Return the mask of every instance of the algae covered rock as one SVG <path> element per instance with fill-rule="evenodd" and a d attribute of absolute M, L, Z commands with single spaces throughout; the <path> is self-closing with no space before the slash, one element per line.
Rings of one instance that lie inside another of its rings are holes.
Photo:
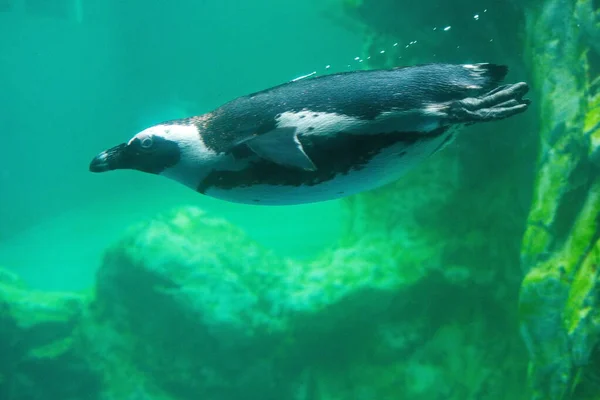
<path fill-rule="evenodd" d="M 192 396 L 221 396 L 225 398 L 261 393 L 267 399 L 278 383 L 272 359 L 282 328 L 285 311 L 279 305 L 283 297 L 275 281 L 285 272 L 285 265 L 272 254 L 247 238 L 242 231 L 223 220 L 211 217 L 194 208 L 185 208 L 134 227 L 124 239 L 108 251 L 99 273 L 90 331 L 93 337 L 106 342 L 101 346 L 112 347 L 118 342 L 130 363 L 130 368 L 144 375 L 143 379 L 181 398 Z M 122 360 L 110 357 L 105 358 L 108 382 L 124 378 L 110 375 L 123 373 Z"/>
<path fill-rule="evenodd" d="M 499 360 L 504 354 L 523 350 L 502 336 L 514 329 L 504 304 L 496 301 L 498 292 L 490 280 L 477 280 L 460 264 L 445 269 L 433 264 L 425 268 L 426 258 L 407 258 L 378 231 L 356 240 L 346 236 L 337 248 L 306 264 L 283 259 L 254 242 L 235 226 L 194 208 L 182 208 L 137 225 L 109 250 L 98 273 L 97 285 L 92 302 L 76 295 L 46 295 L 57 304 L 69 304 L 66 299 L 75 298 L 73 314 L 59 314 L 68 323 L 69 340 L 51 340 L 54 355 L 65 349 L 64 357 L 53 357 L 52 371 L 60 372 L 52 382 L 66 391 L 56 398 L 68 398 L 74 387 L 87 391 L 71 398 L 184 400 L 198 398 L 306 400 L 344 398 L 393 400 L 400 394 L 413 399 L 449 398 L 460 399 L 479 393 L 488 393 L 493 398 L 524 398 L 502 387 L 525 373 L 512 359 Z M 41 354 L 46 347 L 32 342 L 22 353 Z M 37 384 L 43 377 L 33 376 L 29 387 L 43 387 L 49 394 L 53 390 Z M 77 376 L 74 366 L 82 370 L 77 384 L 61 373 Z M 13 290 L 21 293 L 14 278 L 6 278 Z M 19 310 L 17 297 L 11 297 L 11 310 Z M 461 323 L 473 327 L 467 331 L 460 328 Z"/>
<path fill-rule="evenodd" d="M 238 345 L 246 343 L 264 332 L 276 331 L 281 323 L 274 306 L 282 297 L 273 283 L 285 272 L 285 267 L 277 257 L 248 239 L 242 231 L 224 220 L 208 216 L 198 209 L 187 208 L 143 224 L 131 230 L 129 234 L 106 254 L 103 265 L 99 272 L 96 294 L 96 305 L 102 314 L 119 316 L 119 312 L 128 312 L 135 308 L 136 312 L 126 317 L 141 319 L 138 311 L 147 310 L 149 316 L 157 316 L 158 307 L 170 306 L 181 311 L 184 320 L 192 317 L 205 328 L 208 335 L 218 337 L 223 344 Z M 140 299 L 153 303 L 137 304 Z"/>
<path fill-rule="evenodd" d="M 600 375 L 598 351 L 600 328 L 600 304 L 598 270 L 600 259 L 600 165 L 597 160 L 600 143 L 596 138 L 600 135 L 599 83 L 597 30 L 600 25 L 600 13 L 592 0 L 574 1 L 548 0 L 527 11 L 527 27 L 530 34 L 529 52 L 541 103 L 540 151 L 534 196 L 521 251 L 522 264 L 525 275 L 520 295 L 520 311 L 521 329 L 531 357 L 530 380 L 535 399 L 597 399 L 600 388 L 597 380 Z"/>
<path fill-rule="evenodd" d="M 496 392 L 498 399 L 507 375 L 516 380 L 519 368 L 494 360 L 506 351 L 520 350 L 519 345 L 497 337 L 512 328 L 503 305 L 492 300 L 497 293 L 489 281 L 474 281 L 477 287 L 466 290 L 470 278 L 459 265 L 447 274 L 439 268 L 419 268 L 417 261 L 406 260 L 378 234 L 353 243 L 348 242 L 308 263 L 282 259 L 257 244 L 231 224 L 194 208 L 183 208 L 133 227 L 125 237 L 108 251 L 99 273 L 96 294 L 83 330 L 91 358 L 103 371 L 106 399 L 148 396 L 152 398 L 183 399 L 202 397 L 237 399 L 302 399 L 365 398 L 394 399 L 402 392 L 408 398 L 459 398 L 480 391 Z M 458 332 L 460 322 L 478 325 L 476 332 Z"/>
<path fill-rule="evenodd" d="M 78 326 L 82 313 L 86 306 L 85 297 L 71 293 L 51 293 L 32 291 L 23 286 L 15 276 L 4 270 L 0 270 L 0 398 L 8 400 L 54 400 L 97 399 L 100 382 L 93 366 L 88 363 L 76 339 Z"/>
<path fill-rule="evenodd" d="M 410 297 L 422 289 L 416 287 L 426 275 L 411 267 L 403 274 L 391 248 L 387 250 L 368 241 L 361 245 L 341 247 L 309 263 L 304 264 L 279 258 L 250 239 L 240 230 L 226 221 L 211 216 L 195 208 L 181 208 L 132 228 L 124 238 L 109 250 L 99 271 L 96 293 L 84 331 L 92 356 L 103 367 L 107 398 L 131 396 L 138 392 L 183 399 L 212 395 L 225 398 L 295 399 L 313 393 L 337 392 L 335 383 L 342 377 L 326 378 L 334 366 L 354 362 L 358 353 L 365 351 L 383 359 L 404 356 L 408 345 L 416 341 L 419 334 L 406 323 L 420 316 L 416 313 L 397 328 L 394 315 L 411 307 Z M 399 351 L 395 336 L 397 331 L 409 341 Z M 380 335 L 386 336 L 390 348 L 375 339 Z M 345 389 L 339 394 L 355 395 Z"/>

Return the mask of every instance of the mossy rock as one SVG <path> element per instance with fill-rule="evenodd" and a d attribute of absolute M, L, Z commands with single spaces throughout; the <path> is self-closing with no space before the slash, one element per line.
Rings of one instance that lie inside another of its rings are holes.
<path fill-rule="evenodd" d="M 41 292 L 28 290 L 17 277 L 5 270 L 0 270 L 0 352 L 2 360 L 0 364 L 0 398 L 8 400 L 54 400 L 97 399 L 100 392 L 100 380 L 93 366 L 89 364 L 76 340 L 78 325 L 87 303 L 84 296 L 72 293 L 63 293 Z"/>

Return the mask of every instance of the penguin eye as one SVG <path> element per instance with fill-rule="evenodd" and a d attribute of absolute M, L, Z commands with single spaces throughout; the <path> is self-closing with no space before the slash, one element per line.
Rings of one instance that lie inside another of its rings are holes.
<path fill-rule="evenodd" d="M 152 147 L 153 143 L 153 141 L 151 137 L 145 137 L 145 138 L 141 140 L 141 147 L 145 149 L 148 149 Z"/>

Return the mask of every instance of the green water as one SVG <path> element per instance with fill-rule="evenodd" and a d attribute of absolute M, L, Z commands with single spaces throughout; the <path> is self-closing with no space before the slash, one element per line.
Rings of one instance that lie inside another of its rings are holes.
<path fill-rule="evenodd" d="M 105 148 L 129 139 L 136 132 L 157 122 L 204 113 L 233 98 L 296 78 L 331 64 L 336 70 L 345 69 L 362 47 L 360 35 L 330 22 L 319 2 L 297 2 L 284 5 L 276 1 L 247 2 L 231 1 L 181 1 L 172 6 L 162 2 L 95 2 L 57 1 L 53 3 L 26 1 L 12 3 L 11 11 L 0 13 L 0 124 L 3 134 L 0 177 L 0 265 L 17 271 L 33 286 L 50 289 L 70 289 L 90 286 L 104 248 L 119 238 L 127 226 L 171 207 L 184 204 L 196 205 L 231 219 L 256 239 L 275 250 L 294 257 L 309 258 L 336 239 L 340 232 L 339 209 L 335 202 L 307 206 L 269 209 L 218 202 L 194 193 L 174 183 L 136 173 L 91 175 L 87 167 L 92 157 Z"/>

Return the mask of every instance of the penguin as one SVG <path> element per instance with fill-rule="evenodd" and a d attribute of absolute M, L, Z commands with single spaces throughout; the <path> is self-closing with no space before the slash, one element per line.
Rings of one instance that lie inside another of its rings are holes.
<path fill-rule="evenodd" d="M 95 173 L 121 169 L 130 169 L 168 177 L 202 194 L 230 202 L 264 205 L 290 205 L 331 200 L 374 189 L 392 182 L 449 144 L 462 127 L 482 122 L 495 121 L 523 113 L 531 102 L 523 97 L 529 89 L 527 83 L 501 84 L 508 71 L 508 66 L 489 63 L 474 64 L 427 64 L 387 69 L 352 71 L 293 80 L 274 87 L 237 98 L 205 114 L 164 122 L 144 129 L 127 142 L 101 152 L 90 162 L 89 170 Z"/>

